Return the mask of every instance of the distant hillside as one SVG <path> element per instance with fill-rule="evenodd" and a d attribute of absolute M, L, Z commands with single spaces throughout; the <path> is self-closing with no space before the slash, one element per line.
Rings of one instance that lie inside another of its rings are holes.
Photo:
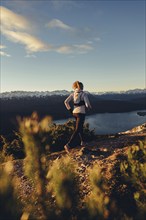
<path fill-rule="evenodd" d="M 53 91 L 18 91 L 6 92 L 0 93 L 0 99 L 8 99 L 30 97 L 45 97 L 57 95 L 61 96 L 65 96 L 69 95 L 72 91 L 62 90 L 57 90 Z M 130 99 L 134 97 L 135 96 L 146 96 L 146 89 L 135 89 L 131 90 L 115 92 L 90 92 L 90 94 L 95 96 L 107 99 Z M 87 93 L 89 93 L 88 91 Z"/>
<path fill-rule="evenodd" d="M 0 99 L 0 134 L 11 132 L 13 129 L 17 129 L 16 120 L 16 116 L 20 115 L 21 116 L 28 116 L 32 114 L 32 112 L 37 111 L 40 116 L 51 115 L 54 120 L 67 118 L 71 116 L 69 112 L 66 109 L 64 105 L 64 101 L 69 94 L 69 91 L 55 91 L 51 93 L 45 92 L 43 96 L 41 92 L 32 92 L 34 93 L 25 92 L 2 93 Z M 146 109 L 146 96 L 145 89 L 136 93 L 132 92 L 133 93 L 127 93 L 123 94 L 123 93 L 118 94 L 114 93 L 115 94 L 99 94 L 101 95 L 90 93 L 88 94 L 93 108 L 90 112 L 87 112 L 87 115 L 98 113 L 103 113 L 107 112 L 111 113 L 122 112 L 127 112 L 137 110 L 141 110 Z"/>

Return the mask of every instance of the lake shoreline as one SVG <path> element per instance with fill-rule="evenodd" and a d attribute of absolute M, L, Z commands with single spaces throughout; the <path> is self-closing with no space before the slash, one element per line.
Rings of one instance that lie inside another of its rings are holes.
<path fill-rule="evenodd" d="M 91 115 L 87 115 L 86 118 L 85 123 L 89 123 L 89 125 L 90 129 L 94 129 L 96 134 L 104 135 L 109 134 L 114 134 L 128 130 L 136 126 L 138 126 L 146 122 L 146 116 L 139 116 L 137 113 L 139 110 L 135 111 L 118 113 L 100 113 Z M 74 117 L 70 117 L 70 118 L 58 120 L 54 120 L 53 122 L 58 124 L 62 124 L 69 120 L 74 120 Z"/>
<path fill-rule="evenodd" d="M 90 118 L 93 118 L 97 116 L 104 116 L 102 117 L 109 115 L 110 118 L 110 116 L 119 115 L 130 114 L 133 112 L 138 117 L 142 119 L 139 123 L 133 124 L 127 129 L 129 129 L 135 126 L 137 126 L 145 122 L 146 122 L 146 116 L 140 116 L 136 113 L 139 112 L 145 112 L 146 110 L 146 109 L 139 109 L 137 110 L 121 112 L 101 112 L 90 114 L 87 111 L 86 118 L 86 122 L 89 123 L 89 127 L 92 129 L 94 129 L 94 126 L 91 126 Z M 0 115 L 0 119 L 2 119 L 4 120 L 1 120 L 0 131 L 0 135 L 8 135 L 13 133 L 13 131 L 18 131 L 18 125 L 16 119 L 16 118 L 19 114 L 14 117 L 6 118 L 2 118 L 2 115 Z M 74 120 L 74 117 L 70 114 L 65 114 L 63 118 L 62 117 L 58 117 L 58 119 L 54 119 L 57 117 L 52 117 L 53 121 L 53 123 L 64 123 L 69 120 Z M 37 114 L 41 117 L 39 118 L 42 118 L 49 115 L 50 114 L 42 114 L 44 115 Z M 29 117 L 31 114 L 27 115 L 20 116 L 21 117 Z M 103 132 L 96 131 L 100 133 L 98 134 L 106 134 L 106 132 L 106 131 L 102 133 Z M 126 129 L 118 131 L 121 132 L 125 130 Z M 115 132 L 113 133 L 119 133 L 117 132 L 113 131 Z M 104 124 L 104 120 L 103 123 L 101 124 Z M 109 133 L 109 132 L 107 133 L 108 135 Z M 68 113 L 68 111 L 66 112 Z M 94 121 L 93 119 L 92 121 Z M 97 121 L 98 123 L 98 120 Z"/>

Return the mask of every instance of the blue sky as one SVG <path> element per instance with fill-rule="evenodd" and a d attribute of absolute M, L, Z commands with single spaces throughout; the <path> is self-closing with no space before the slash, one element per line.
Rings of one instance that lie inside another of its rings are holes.
<path fill-rule="evenodd" d="M 1 66 L 1 92 L 22 90 L 25 91 L 35 91 L 70 90 L 73 82 L 77 80 L 84 82 L 85 89 L 92 92 L 107 91 L 118 91 L 145 87 L 145 1 L 141 0 L 122 1 L 90 1 L 69 1 L 71 0 L 50 1 L 46 0 L 42 1 L 29 1 L 1 0 L 1 17 L 1 40 L 0 44 Z"/>

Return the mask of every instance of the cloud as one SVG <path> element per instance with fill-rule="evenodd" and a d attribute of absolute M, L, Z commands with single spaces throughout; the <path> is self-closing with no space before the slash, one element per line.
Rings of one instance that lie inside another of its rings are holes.
<path fill-rule="evenodd" d="M 7 47 L 4 45 L 0 44 L 0 49 L 5 49 Z"/>
<path fill-rule="evenodd" d="M 47 44 L 46 44 L 40 40 L 35 37 L 32 36 L 24 32 L 20 32 L 16 31 L 18 32 L 7 30 L 3 30 L 3 34 L 10 40 L 14 42 L 19 43 L 25 45 L 25 47 L 28 53 L 30 52 L 47 51 L 51 49 L 52 47 L 51 45 Z"/>
<path fill-rule="evenodd" d="M 57 19 L 52 19 L 48 24 L 47 22 L 46 27 L 51 28 L 57 28 L 67 31 L 72 31 L 76 30 L 72 27 L 62 22 L 61 20 Z"/>
<path fill-rule="evenodd" d="M 74 47 L 80 50 L 86 51 L 94 49 L 93 48 L 93 47 L 87 44 L 81 44 L 79 45 L 74 45 Z"/>
<path fill-rule="evenodd" d="M 78 27 L 73 27 L 69 25 L 58 19 L 55 18 L 53 19 L 45 25 L 47 28 L 52 29 L 59 29 L 64 31 L 68 31 L 71 35 L 72 33 L 71 37 L 73 37 L 77 39 L 84 40 L 88 41 L 86 40 L 90 39 L 90 43 L 91 41 L 92 38 L 92 44 L 94 40 L 94 42 L 96 42 L 102 40 L 98 37 L 95 37 L 96 33 L 96 31 L 92 28 L 84 26 L 86 27 L 84 27 L 76 28 Z"/>
<path fill-rule="evenodd" d="M 93 44 L 93 41 L 89 40 L 88 39 L 87 44 Z"/>
<path fill-rule="evenodd" d="M 26 18 L 11 11 L 10 10 L 3 7 L 0 7 L 1 11 L 1 22 L 2 26 L 1 28 L 2 34 L 6 36 L 9 40 L 13 42 L 18 43 L 25 45 L 25 47 L 28 53 L 35 52 L 43 51 L 47 51 L 51 49 L 52 46 L 48 44 L 45 43 L 36 37 L 32 35 L 27 33 L 27 32 L 31 27 L 31 22 L 26 19 Z"/>
<path fill-rule="evenodd" d="M 76 53 L 74 54 L 82 53 L 86 53 L 93 49 L 90 44 L 79 44 L 63 45 L 57 46 L 47 43 L 44 42 L 40 39 L 31 34 L 31 21 L 30 21 L 26 18 L 25 17 L 13 12 L 8 9 L 4 7 L 0 7 L 1 13 L 1 31 L 4 36 L 9 40 L 12 42 L 21 44 L 25 46 L 25 51 L 26 49 L 27 54 L 31 54 L 35 52 L 50 51 L 52 51 L 63 54 L 69 54 Z M 75 33 L 78 30 L 64 23 L 60 20 L 56 19 L 52 19 L 46 26 L 49 28 L 58 28 L 62 30 L 73 32 Z M 4 56 L 10 56 L 10 55 L 6 53 L 1 51 L 1 55 Z M 6 48 L 4 47 L 6 46 L 2 45 L 0 47 L 2 49 Z M 26 56 L 29 57 L 31 56 Z"/>
<path fill-rule="evenodd" d="M 3 49 L 8 48 L 4 45 L 0 44 L 0 51 L 0 56 L 3 56 L 10 57 L 11 55 L 3 51 L 1 51 Z"/>
<path fill-rule="evenodd" d="M 71 46 L 66 45 L 56 48 L 56 52 L 64 54 L 68 54 L 73 53 L 73 47 Z"/>
<path fill-rule="evenodd" d="M 9 57 L 12 56 L 6 53 L 6 52 L 0 51 L 0 56 L 4 56 Z"/>
<path fill-rule="evenodd" d="M 24 57 L 29 58 L 36 58 L 36 56 L 32 54 L 28 54 Z"/>
<path fill-rule="evenodd" d="M 1 12 L 0 20 L 2 27 L 3 28 L 8 29 L 15 30 L 19 29 L 24 30 L 28 29 L 30 25 L 28 20 L 22 16 L 17 14 L 6 8 L 1 6 L 0 8 Z"/>
<path fill-rule="evenodd" d="M 70 46 L 66 45 L 56 48 L 56 52 L 64 54 L 69 54 L 76 53 L 81 54 L 89 52 L 87 51 L 93 50 L 93 47 L 87 44 L 75 44 L 77 45 L 72 45 Z"/>
<path fill-rule="evenodd" d="M 94 37 L 94 41 L 98 41 L 96 42 L 101 41 L 101 38 L 100 37 L 96 37 L 95 39 Z"/>

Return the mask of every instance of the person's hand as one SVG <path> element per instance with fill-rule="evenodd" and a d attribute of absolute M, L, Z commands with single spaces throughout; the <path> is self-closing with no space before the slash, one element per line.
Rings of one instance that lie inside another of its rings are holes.
<path fill-rule="evenodd" d="M 73 110 L 70 108 L 69 110 L 71 114 L 73 114 Z"/>
<path fill-rule="evenodd" d="M 90 111 L 92 108 L 93 107 L 89 106 L 87 107 L 87 111 Z"/>

